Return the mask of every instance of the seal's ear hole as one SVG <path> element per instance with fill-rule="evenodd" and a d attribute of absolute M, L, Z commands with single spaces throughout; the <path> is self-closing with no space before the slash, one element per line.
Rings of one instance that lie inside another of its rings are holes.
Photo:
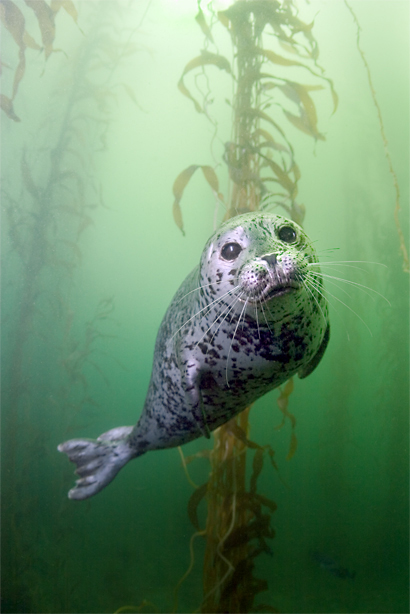
<path fill-rule="evenodd" d="M 224 245 L 221 251 L 221 256 L 224 260 L 228 261 L 232 261 L 236 259 L 239 255 L 242 250 L 242 246 L 235 242 L 231 242 Z"/>
<path fill-rule="evenodd" d="M 292 243 L 296 241 L 297 235 L 295 229 L 290 226 L 282 226 L 278 231 L 278 236 L 281 241 L 288 243 Z"/>

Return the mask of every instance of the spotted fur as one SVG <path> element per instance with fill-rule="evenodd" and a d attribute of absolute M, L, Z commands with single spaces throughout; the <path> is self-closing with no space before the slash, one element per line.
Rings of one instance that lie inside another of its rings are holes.
<path fill-rule="evenodd" d="M 317 263 L 317 256 L 308 237 L 297 224 L 280 216 L 264 213 L 249 213 L 225 222 L 211 237 L 204 248 L 200 263 L 183 282 L 166 312 L 157 336 L 151 379 L 142 415 L 135 427 L 120 427 L 102 435 L 96 440 L 71 440 L 59 446 L 77 466 L 77 473 L 81 478 L 69 494 L 70 498 L 81 499 L 91 496 L 108 484 L 125 463 L 147 451 L 181 445 L 209 433 L 229 420 L 267 392 L 279 386 L 295 374 L 304 377 L 313 371 L 323 355 L 329 338 L 329 324 L 321 277 L 317 275 L 313 284 L 306 284 L 309 264 Z M 238 255 L 224 258 L 223 254 L 230 250 Z"/>

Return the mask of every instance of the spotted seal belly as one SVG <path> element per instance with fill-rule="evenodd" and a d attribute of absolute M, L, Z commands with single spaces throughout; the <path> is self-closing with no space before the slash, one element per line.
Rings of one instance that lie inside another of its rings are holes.
<path fill-rule="evenodd" d="M 70 460 L 76 464 L 79 478 L 68 496 L 73 499 L 85 499 L 102 490 L 128 461 L 149 451 L 182 445 L 201 436 L 209 437 L 212 431 L 232 418 L 261 396 L 280 385 L 295 374 L 302 378 L 310 374 L 321 360 L 329 339 L 328 313 L 316 253 L 309 238 L 297 224 L 280 216 L 266 213 L 248 213 L 227 221 L 214 233 L 206 244 L 199 264 L 184 281 L 172 301 L 159 328 L 155 348 L 151 378 L 142 414 L 136 426 L 114 428 L 95 439 L 73 439 L 59 445 L 58 450 L 67 454 Z"/>

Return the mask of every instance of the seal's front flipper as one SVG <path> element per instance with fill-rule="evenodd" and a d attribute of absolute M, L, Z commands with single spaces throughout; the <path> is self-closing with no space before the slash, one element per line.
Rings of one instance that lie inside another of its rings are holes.
<path fill-rule="evenodd" d="M 324 354 L 328 344 L 330 336 L 330 325 L 328 324 L 321 344 L 318 350 L 308 364 L 298 371 L 299 378 L 303 379 L 304 378 L 311 374 L 318 365 L 322 358 Z"/>
<path fill-rule="evenodd" d="M 201 371 L 197 362 L 191 358 L 187 365 L 185 376 L 185 391 L 186 397 L 191 409 L 192 414 L 202 435 L 209 439 L 211 435 L 207 422 L 203 400 L 201 386 L 204 375 Z"/>
<path fill-rule="evenodd" d="M 75 473 L 81 477 L 76 482 L 76 486 L 68 492 L 69 499 L 83 500 L 94 495 L 111 482 L 123 466 L 130 460 L 136 456 L 135 452 L 128 443 L 128 438 L 134 427 L 117 427 L 103 434 L 95 440 L 89 439 L 75 439 L 64 442 L 57 447 L 58 451 L 66 453 L 70 461 L 75 463 L 77 467 Z"/>

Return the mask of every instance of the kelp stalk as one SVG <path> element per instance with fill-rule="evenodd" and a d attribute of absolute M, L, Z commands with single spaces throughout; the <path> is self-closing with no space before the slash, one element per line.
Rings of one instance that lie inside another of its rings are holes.
<path fill-rule="evenodd" d="M 178 86 L 181 92 L 193 102 L 196 110 L 203 114 L 203 106 L 194 97 L 184 81 L 191 70 L 213 65 L 233 75 L 234 80 L 232 141 L 226 143 L 223 158 L 227 166 L 232 188 L 225 219 L 260 208 L 263 203 L 280 207 L 300 225 L 304 219 L 304 207 L 296 202 L 297 188 L 300 172 L 295 162 L 293 149 L 283 129 L 269 109 L 275 96 L 274 111 L 282 110 L 286 118 L 293 126 L 317 140 L 325 139 L 317 128 L 316 108 L 309 92 L 324 87 L 320 85 L 306 86 L 288 78 L 288 72 L 272 71 L 272 67 L 302 67 L 319 80 L 326 81 L 331 91 L 335 110 L 337 105 L 337 97 L 332 84 L 317 63 L 318 51 L 317 44 L 311 32 L 312 24 L 308 25 L 299 20 L 291 0 L 281 3 L 276 0 L 239 0 L 227 9 L 216 14 L 219 21 L 228 31 L 233 42 L 235 66 L 231 66 L 227 59 L 206 49 L 186 65 Z M 202 612 L 236 612 L 277 611 L 271 605 L 254 604 L 255 595 L 268 588 L 267 582 L 253 576 L 255 558 L 262 553 L 271 553 L 267 540 L 274 537 L 271 520 L 276 507 L 274 502 L 257 492 L 257 481 L 267 452 L 274 467 L 273 450 L 268 446 L 262 447 L 248 439 L 250 407 L 214 432 L 215 444 L 210 456 L 211 471 L 206 491 L 208 514 L 205 533 L 207 542 L 204 563 Z M 199 165 L 194 165 L 181 172 L 174 184 L 174 220 L 183 232 L 183 224 L 180 202 L 184 188 Z M 279 405 L 282 412 L 292 423 L 292 437 L 288 459 L 296 451 L 295 419 L 286 409 L 292 386 L 291 381 L 280 394 Z M 292 51 L 292 59 L 264 48 L 263 31 L 268 26 L 275 41 Z M 216 176 L 210 167 L 202 166 L 205 177 L 217 197 L 223 201 Z M 206 37 L 206 45 L 213 44 L 213 37 L 200 8 L 196 19 Z M 196 515 L 191 511 L 206 492 L 202 486 L 190 499 L 191 518 Z M 246 474 L 248 447 L 254 451 L 249 489 Z M 282 105 L 283 96 L 297 106 L 298 115 L 293 114 Z M 193 525 L 199 530 L 195 516 Z"/>

